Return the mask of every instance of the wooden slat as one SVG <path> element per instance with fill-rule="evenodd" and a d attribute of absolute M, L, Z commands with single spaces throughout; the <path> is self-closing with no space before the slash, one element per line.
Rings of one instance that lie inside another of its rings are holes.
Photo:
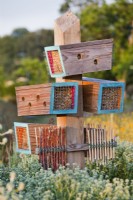
<path fill-rule="evenodd" d="M 115 142 L 113 133 L 113 129 L 111 128 L 107 129 L 104 125 L 103 127 L 100 125 L 97 126 L 93 124 L 89 124 L 86 128 L 85 133 L 86 131 L 85 135 L 86 139 L 85 138 L 86 144 L 74 144 L 69 147 L 68 145 L 67 147 L 67 151 L 77 151 L 81 150 L 83 151 L 87 151 L 87 154 L 84 154 L 87 156 L 86 161 L 87 159 L 87 163 L 92 162 L 92 163 L 94 162 L 102 164 L 106 164 L 107 163 L 109 159 L 113 159 L 115 156 L 115 146 L 112 144 Z"/>

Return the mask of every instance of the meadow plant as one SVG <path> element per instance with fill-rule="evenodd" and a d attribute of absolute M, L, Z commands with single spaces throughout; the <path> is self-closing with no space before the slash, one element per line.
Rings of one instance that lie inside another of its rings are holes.
<path fill-rule="evenodd" d="M 82 171 L 75 163 L 71 170 L 68 163 L 66 167 L 60 166 L 58 170 L 54 172 L 49 168 L 48 170 L 44 170 L 38 160 L 38 156 L 32 155 L 16 154 L 14 158 L 12 158 L 11 167 L 7 167 L 3 165 L 0 166 L 0 199 L 7 200 L 13 199 L 24 200 L 133 200 L 133 174 L 132 170 L 133 166 L 133 143 L 124 142 L 119 144 L 115 151 L 116 156 L 115 159 L 111 160 L 104 166 L 94 163 L 85 167 Z"/>

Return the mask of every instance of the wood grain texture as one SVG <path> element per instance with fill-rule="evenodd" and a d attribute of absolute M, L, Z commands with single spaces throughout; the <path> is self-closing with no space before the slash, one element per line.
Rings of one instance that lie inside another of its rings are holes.
<path fill-rule="evenodd" d="M 76 83 L 71 83 L 65 82 L 67 83 L 61 83 L 43 84 L 32 86 L 27 86 L 17 87 L 16 90 L 16 95 L 18 111 L 18 116 L 35 115 L 57 114 L 70 114 L 77 113 L 78 107 L 78 84 Z"/>
<path fill-rule="evenodd" d="M 46 129 L 50 128 L 48 129 L 52 128 L 53 129 L 58 127 L 53 125 L 47 124 L 37 124 L 29 123 L 28 126 L 30 139 L 31 151 L 32 154 L 36 154 L 36 148 L 38 148 L 40 144 L 41 129 L 42 130 Z"/>
<path fill-rule="evenodd" d="M 80 20 L 70 11 L 67 12 L 63 15 L 57 19 L 55 20 L 54 25 L 54 41 L 55 45 L 61 45 L 68 44 L 79 43 L 80 41 Z"/>
<path fill-rule="evenodd" d="M 111 81 L 96 79 L 88 78 L 88 82 L 87 79 L 83 81 L 83 100 L 84 110 L 85 112 L 98 113 L 98 114 L 103 113 L 103 114 L 108 113 L 113 113 L 122 112 L 122 109 L 123 99 L 122 95 L 123 91 L 123 83 L 115 81 Z"/>
<path fill-rule="evenodd" d="M 45 49 L 49 67 L 50 73 L 52 77 L 61 77 L 73 75 L 99 71 L 110 70 L 112 66 L 112 58 L 113 40 L 111 39 L 104 39 L 106 40 L 87 41 L 89 42 L 78 43 L 66 45 L 47 47 Z"/>
<path fill-rule="evenodd" d="M 81 41 L 80 36 L 80 22 L 78 18 L 70 11 L 69 11 L 55 21 L 54 28 L 54 35 L 55 45 L 62 45 L 69 44 L 78 43 Z M 57 116 L 57 125 L 66 127 L 67 146 L 68 145 L 70 145 L 74 143 L 78 143 L 80 144 L 84 143 L 84 139 L 83 122 L 83 102 L 82 91 L 82 87 L 80 87 L 79 90 L 79 95 L 78 104 L 80 109 L 79 113 L 80 113 L 78 117 L 70 116 Z M 73 163 L 77 163 L 77 165 L 81 168 L 83 168 L 85 163 L 84 156 L 84 152 L 78 151 L 80 152 L 71 152 L 67 154 L 67 162 L 72 166 Z M 82 75 L 76 75 L 71 77 L 63 78 L 58 78 L 57 77 L 56 82 L 77 81 L 82 82 Z"/>
<path fill-rule="evenodd" d="M 60 46 L 61 52 L 62 57 L 65 69 L 66 74 L 67 76 L 70 75 L 81 74 L 91 72 L 99 71 L 110 70 L 112 66 L 112 50 L 113 44 L 112 39 L 108 39 L 104 40 L 100 40 L 88 42 L 86 42 L 70 45 Z"/>
<path fill-rule="evenodd" d="M 14 88 L 16 89 L 16 96 L 17 104 L 18 116 L 38 115 L 40 115 L 49 114 L 50 110 L 50 100 L 51 84 L 40 84 L 40 85 L 22 86 Z"/>
<path fill-rule="evenodd" d="M 100 85 L 98 82 L 93 82 L 83 81 L 83 106 L 84 104 L 83 108 L 85 112 L 88 112 L 97 113 L 98 109 L 98 97 Z"/>
<path fill-rule="evenodd" d="M 68 145 L 66 148 L 66 151 L 69 152 L 73 152 L 82 151 L 86 151 L 90 149 L 89 145 L 87 144 L 70 144 L 72 145 Z"/>

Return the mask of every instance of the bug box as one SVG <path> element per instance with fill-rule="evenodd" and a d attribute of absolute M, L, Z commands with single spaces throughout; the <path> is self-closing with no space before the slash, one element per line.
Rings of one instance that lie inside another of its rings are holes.
<path fill-rule="evenodd" d="M 85 112 L 98 113 L 98 114 L 111 113 L 116 113 L 121 112 L 123 111 L 124 95 L 124 91 L 125 85 L 123 82 L 111 81 L 98 79 L 88 78 L 83 78 L 83 108 Z"/>
<path fill-rule="evenodd" d="M 103 40 L 100 40 L 85 42 L 67 45 L 57 46 L 45 47 L 45 52 L 48 64 L 48 66 L 51 77 L 62 77 L 79 74 L 98 71 L 110 70 L 112 66 L 112 54 L 113 40 L 111 39 L 107 39 Z"/>
<path fill-rule="evenodd" d="M 56 126 L 54 125 L 47 124 L 25 123 L 14 122 L 15 137 L 16 143 L 16 151 L 20 153 L 29 154 L 35 154 L 39 153 L 37 151 L 40 145 L 41 130 L 47 129 L 53 127 L 51 128 L 56 128 Z"/>
<path fill-rule="evenodd" d="M 63 83 L 43 84 L 38 85 L 24 86 L 16 87 L 16 96 L 17 102 L 18 116 L 38 115 L 55 114 L 76 114 L 78 110 L 78 83 L 76 82 L 63 82 Z"/>

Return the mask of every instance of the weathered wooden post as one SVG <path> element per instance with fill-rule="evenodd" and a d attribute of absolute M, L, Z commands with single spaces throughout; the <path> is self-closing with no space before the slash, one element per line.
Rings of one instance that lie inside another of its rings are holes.
<path fill-rule="evenodd" d="M 68 44 L 79 43 L 81 40 L 80 27 L 80 20 L 70 11 L 69 11 L 55 21 L 54 30 L 54 41 L 55 45 L 63 45 Z M 67 141 L 67 145 L 76 144 L 80 144 L 84 143 L 83 121 L 83 101 L 82 88 L 83 87 L 79 86 L 79 100 L 78 98 L 79 111 L 77 116 L 72 115 L 74 116 L 69 115 L 65 116 L 58 116 L 57 114 L 57 126 L 62 126 L 66 127 Z M 78 152 L 71 152 L 67 153 L 67 161 L 71 166 L 74 162 L 75 163 L 81 168 L 83 168 L 85 162 L 84 158 L 84 154 L 83 150 Z M 74 75 L 66 78 L 56 78 L 56 82 L 65 82 L 69 80 L 70 81 L 76 81 L 80 84 L 82 80 L 82 76 L 81 74 L 79 75 Z"/>

